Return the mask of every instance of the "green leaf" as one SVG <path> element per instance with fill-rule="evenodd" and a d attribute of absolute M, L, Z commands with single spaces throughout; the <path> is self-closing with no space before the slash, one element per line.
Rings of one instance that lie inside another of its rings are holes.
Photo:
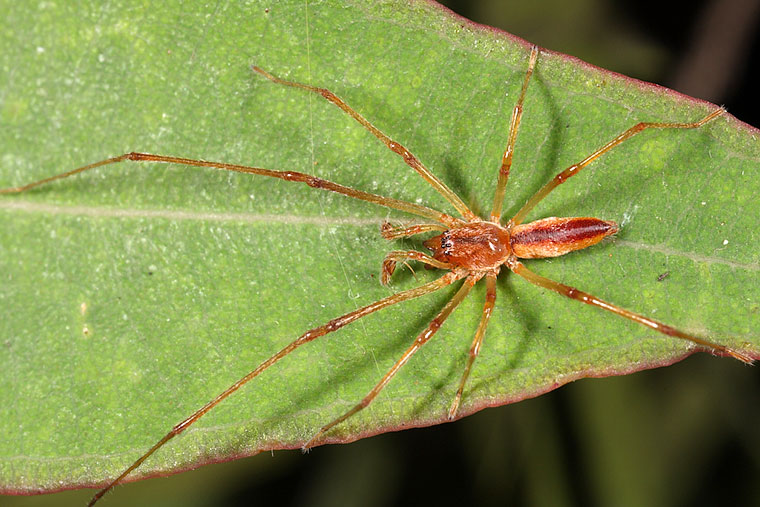
<path fill-rule="evenodd" d="M 122 471 L 174 425 L 305 330 L 382 297 L 440 276 L 436 271 L 398 272 L 390 289 L 379 285 L 379 265 L 388 249 L 421 248 L 419 240 L 390 245 L 377 233 L 382 220 L 409 220 L 407 216 L 293 183 L 176 166 L 123 163 L 0 200 L 0 335 L 3 345 L 0 389 L 0 489 L 5 492 L 49 491 L 102 483 Z M 416 155 L 481 215 L 488 213 L 511 111 L 526 71 L 528 48 L 524 41 L 472 25 L 426 2 L 233 3 L 213 9 L 170 2 L 142 6 L 112 2 L 85 10 L 65 4 L 13 4 L 0 40 L 0 64 L 6 80 L 0 93 L 0 187 L 18 185 L 132 150 L 307 172 L 342 184 L 454 212 L 421 178 L 354 121 L 318 96 L 276 85 L 250 72 L 253 63 L 282 77 L 329 88 Z M 700 130 L 648 132 L 628 141 L 551 194 L 531 216 L 595 216 L 622 224 L 616 239 L 562 258 L 529 262 L 530 269 L 696 334 L 759 355 L 758 169 L 757 131 L 727 115 Z M 298 447 L 322 425 L 345 412 L 366 394 L 454 292 L 454 288 L 380 312 L 298 350 L 217 408 L 147 461 L 132 477 L 165 474 L 270 449 Z M 536 288 L 505 271 L 501 276 L 493 320 L 465 393 L 462 414 L 534 396 L 581 377 L 614 375 L 674 362 L 692 351 L 690 345 Z M 549 178 L 638 121 L 694 121 L 716 107 L 586 65 L 564 55 L 543 51 L 530 86 L 505 205 L 509 217 Z M 379 432 L 442 422 L 454 395 L 485 298 L 482 283 L 368 408 L 329 434 L 332 441 L 348 441 Z"/>

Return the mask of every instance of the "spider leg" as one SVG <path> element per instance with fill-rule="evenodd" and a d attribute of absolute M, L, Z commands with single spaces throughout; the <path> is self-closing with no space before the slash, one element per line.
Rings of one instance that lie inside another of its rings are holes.
<path fill-rule="evenodd" d="M 570 166 L 558 174 L 531 197 L 528 202 L 524 205 L 510 221 L 510 225 L 517 225 L 522 223 L 528 213 L 545 197 L 554 189 L 605 153 L 631 137 L 649 128 L 666 129 L 691 129 L 700 127 L 723 114 L 726 110 L 721 107 L 698 121 L 690 123 L 641 122 L 623 132 L 580 162 Z"/>
<path fill-rule="evenodd" d="M 445 262 L 439 261 L 428 255 L 422 252 L 412 250 L 408 251 L 392 251 L 387 254 L 382 264 L 381 275 L 381 284 L 387 286 L 398 262 L 405 262 L 411 260 L 417 261 L 436 268 L 453 270 L 455 266 Z"/>
<path fill-rule="evenodd" d="M 491 221 L 498 223 L 500 219 L 507 183 L 512 162 L 514 149 L 523 110 L 523 104 L 530 79 L 533 73 L 539 51 L 539 47 L 532 45 L 528 67 L 520 95 L 512 113 L 507 144 L 502 160 L 497 186 L 494 196 L 494 202 L 490 218 Z"/>
<path fill-rule="evenodd" d="M 361 318 L 386 307 L 431 293 L 449 285 L 466 275 L 454 271 L 450 271 L 438 279 L 418 287 L 397 293 L 336 318 L 325 324 L 312 329 L 306 332 L 237 381 L 201 408 L 176 425 L 144 454 L 118 476 L 95 494 L 88 505 L 92 506 L 106 493 L 121 481 L 166 443 L 194 423 L 214 407 L 251 380 L 302 345 L 339 329 Z"/>
<path fill-rule="evenodd" d="M 373 125 L 360 114 L 332 92 L 327 89 L 281 79 L 254 65 L 253 70 L 275 83 L 305 90 L 318 94 L 338 107 L 353 118 L 394 152 L 402 157 L 405 163 L 415 170 L 421 176 L 459 212 L 469 222 L 477 217 L 456 194 L 428 169 L 409 150 L 399 143 L 394 141 Z"/>
<path fill-rule="evenodd" d="M 381 225 L 381 235 L 384 239 L 393 240 L 433 231 L 438 231 L 445 232 L 448 228 L 439 224 L 419 224 L 407 227 L 395 227 L 386 221 Z"/>
<path fill-rule="evenodd" d="M 437 221 L 450 227 L 462 221 L 447 214 L 419 205 L 358 190 L 310 175 L 303 173 L 291 171 L 279 171 L 240 165 L 145 153 L 132 152 L 83 166 L 66 172 L 20 186 L 0 189 L 0 194 L 20 193 L 47 183 L 69 177 L 95 168 L 126 161 L 173 163 L 197 167 L 211 168 L 247 174 L 271 177 L 288 181 L 305 183 L 310 187 L 332 191 L 350 197 Z"/>
<path fill-rule="evenodd" d="M 488 273 L 486 276 L 486 300 L 483 309 L 481 319 L 470 349 L 467 362 L 455 397 L 449 411 L 448 417 L 450 420 L 455 418 L 460 405 L 465 384 L 469 376 L 473 364 L 480 351 L 483 341 L 486 329 L 495 304 L 496 296 L 496 287 L 497 273 Z"/>
<path fill-rule="evenodd" d="M 684 332 L 658 321 L 627 310 L 570 286 L 565 285 L 532 272 L 516 259 L 507 260 L 507 264 L 511 270 L 531 283 L 554 291 L 569 298 L 606 310 L 643 325 L 668 336 L 684 339 L 711 350 L 718 355 L 728 355 L 749 364 L 753 363 L 754 359 L 744 353 Z"/>
<path fill-rule="evenodd" d="M 466 278 L 464 283 L 452 298 L 429 324 L 425 330 L 419 334 L 413 343 L 374 387 L 359 403 L 342 415 L 324 426 L 303 446 L 303 450 L 310 449 L 326 432 L 368 406 L 401 368 L 426 342 L 430 340 L 453 311 L 469 293 L 473 286 L 482 276 L 481 274 L 471 274 Z"/>

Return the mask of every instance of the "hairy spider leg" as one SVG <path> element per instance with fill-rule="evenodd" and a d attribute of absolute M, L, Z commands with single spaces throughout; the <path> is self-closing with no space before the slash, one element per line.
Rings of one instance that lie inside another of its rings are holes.
<path fill-rule="evenodd" d="M 517 102 L 513 109 L 510 123 L 507 146 L 503 155 L 497 183 L 492 211 L 490 217 L 490 221 L 499 223 L 501 217 L 503 204 L 516 141 L 523 110 L 523 105 L 529 83 L 535 67 L 539 51 L 538 46 L 532 45 L 528 67 L 519 97 Z"/>
<path fill-rule="evenodd" d="M 381 284 L 387 286 L 398 262 L 404 263 L 411 271 L 411 268 L 406 261 L 414 260 L 435 268 L 450 270 L 456 269 L 454 265 L 436 259 L 422 252 L 412 250 L 407 251 L 392 251 L 387 254 L 382 264 L 381 273 Z"/>
<path fill-rule="evenodd" d="M 508 227 L 521 224 L 529 212 L 554 189 L 605 153 L 635 135 L 647 129 L 653 128 L 658 129 L 691 129 L 700 127 L 723 114 L 726 110 L 722 106 L 697 122 L 685 123 L 649 122 L 641 122 L 623 132 L 580 162 L 570 166 L 558 174 L 534 194 L 509 222 Z"/>
<path fill-rule="evenodd" d="M 20 193 L 53 181 L 63 179 L 93 169 L 127 160 L 141 162 L 175 163 L 189 166 L 211 168 L 241 173 L 271 177 L 289 181 L 306 183 L 309 187 L 327 190 L 379 205 L 437 221 L 449 227 L 459 224 L 460 220 L 449 215 L 427 207 L 358 190 L 310 175 L 293 171 L 279 171 L 240 165 L 145 153 L 132 152 L 83 166 L 76 169 L 16 187 L 11 187 L 0 189 L 0 194 Z"/>
<path fill-rule="evenodd" d="M 449 411 L 448 418 L 451 420 L 455 418 L 460 405 L 465 385 L 469 377 L 472 366 L 481 349 L 486 329 L 494 307 L 496 299 L 496 289 L 497 273 L 493 272 L 486 273 L 486 299 L 483 307 L 481 319 L 469 351 L 468 358 L 465 368 L 460 381 L 458 389 Z"/>
<path fill-rule="evenodd" d="M 394 227 L 388 222 L 383 222 L 381 229 L 381 235 L 384 239 L 393 240 L 433 231 L 445 232 L 449 228 L 436 224 L 419 224 L 406 227 Z"/>
<path fill-rule="evenodd" d="M 603 309 L 643 325 L 668 336 L 680 338 L 711 349 L 719 354 L 733 357 L 748 364 L 753 364 L 754 360 L 746 354 L 713 342 L 702 339 L 655 320 L 622 308 L 601 299 L 591 294 L 563 284 L 537 274 L 528 269 L 520 262 L 515 259 L 511 259 L 507 263 L 511 270 L 531 283 L 538 286 L 549 289 L 569 298 Z"/>
<path fill-rule="evenodd" d="M 463 201 L 436 176 L 422 164 L 420 160 L 401 144 L 393 140 L 373 125 L 355 110 L 329 90 L 305 84 L 284 80 L 273 75 L 254 65 L 253 70 L 275 83 L 305 90 L 318 94 L 338 107 L 353 118 L 394 152 L 402 157 L 405 163 L 411 167 L 419 174 L 440 194 L 468 221 L 477 219 L 476 215 L 469 209 Z"/>
<path fill-rule="evenodd" d="M 149 457 L 170 440 L 194 423 L 213 408 L 240 388 L 254 378 L 302 345 L 339 329 L 355 321 L 372 313 L 392 305 L 431 293 L 449 285 L 466 275 L 451 271 L 441 277 L 424 285 L 394 294 L 334 319 L 323 325 L 309 330 L 255 368 L 190 416 L 174 426 L 167 434 L 117 477 L 95 494 L 88 505 L 92 506 L 105 494 L 145 461 Z"/>
<path fill-rule="evenodd" d="M 420 348 L 432 338 L 455 308 L 465 299 L 474 285 L 483 275 L 478 273 L 468 275 L 461 287 L 438 314 L 418 336 L 412 344 L 372 389 L 359 403 L 339 417 L 324 426 L 308 441 L 304 445 L 302 449 L 306 450 L 313 446 L 323 435 L 334 427 L 368 406 L 395 375 Z M 448 273 L 457 273 L 453 271 Z"/>

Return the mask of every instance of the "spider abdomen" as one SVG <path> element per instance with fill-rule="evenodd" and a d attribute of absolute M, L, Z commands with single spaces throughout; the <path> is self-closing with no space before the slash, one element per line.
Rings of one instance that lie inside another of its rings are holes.
<path fill-rule="evenodd" d="M 525 224 L 521 224 L 513 227 L 510 232 L 510 246 L 515 256 L 519 258 L 538 258 L 555 257 L 596 244 L 605 237 L 618 232 L 617 223 L 610 221 L 606 221 L 591 217 L 577 217 L 565 218 L 551 217 Z"/>

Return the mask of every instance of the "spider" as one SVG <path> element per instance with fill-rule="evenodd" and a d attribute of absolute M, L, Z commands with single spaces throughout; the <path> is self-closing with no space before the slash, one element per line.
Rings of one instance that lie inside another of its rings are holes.
<path fill-rule="evenodd" d="M 344 111 L 398 155 L 457 210 L 459 218 L 425 206 L 361 191 L 300 172 L 282 171 L 178 157 L 134 152 L 107 159 L 18 187 L 0 189 L 1 194 L 19 193 L 41 185 L 99 167 L 125 161 L 172 163 L 271 177 L 305 184 L 313 188 L 327 190 L 413 215 L 425 221 L 409 226 L 395 227 L 385 221 L 381 228 L 382 238 L 392 240 L 430 233 L 435 234 L 422 242 L 431 254 L 413 250 L 396 250 L 388 253 L 382 263 L 381 284 L 388 284 L 398 263 L 419 262 L 430 268 L 447 271 L 441 277 L 417 287 L 399 292 L 342 315 L 304 333 L 178 424 L 118 476 L 94 495 L 89 505 L 94 504 L 159 449 L 248 382 L 301 346 L 384 308 L 434 292 L 460 281 L 458 290 L 363 399 L 342 415 L 324 425 L 302 447 L 307 449 L 318 443 L 327 432 L 369 405 L 394 376 L 436 333 L 477 282 L 485 278 L 486 298 L 465 366 L 448 412 L 449 420 L 456 417 L 473 364 L 479 354 L 496 300 L 496 280 L 503 266 L 529 282 L 564 296 L 618 315 L 669 336 L 687 340 L 718 355 L 727 355 L 751 364 L 754 360 L 747 354 L 687 333 L 666 324 L 622 308 L 588 293 L 537 274 L 527 268 L 519 259 L 555 257 L 596 244 L 619 230 L 616 222 L 590 217 L 551 217 L 523 223 L 529 212 L 555 189 L 604 154 L 633 136 L 647 129 L 692 129 L 701 127 L 722 115 L 725 110 L 720 107 L 697 122 L 683 123 L 641 122 L 626 130 L 579 162 L 563 170 L 537 191 L 513 217 L 503 221 L 502 209 L 525 98 L 539 55 L 539 47 L 532 46 L 520 94 L 512 112 L 507 143 L 502 159 L 491 211 L 487 218 L 478 217 L 458 196 L 427 168 L 406 148 L 386 135 L 336 95 L 326 89 L 281 79 L 256 66 L 251 69 L 273 83 L 318 94 Z"/>

